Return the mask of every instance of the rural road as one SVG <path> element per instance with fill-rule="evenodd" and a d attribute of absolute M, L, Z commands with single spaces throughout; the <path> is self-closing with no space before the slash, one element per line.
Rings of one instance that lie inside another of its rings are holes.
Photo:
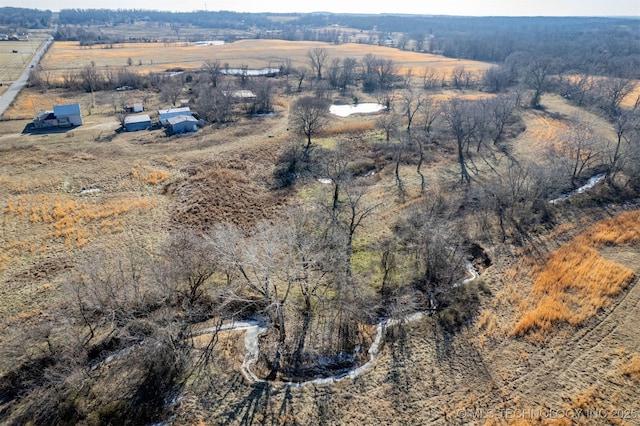
<path fill-rule="evenodd" d="M 51 37 L 45 41 L 36 53 L 20 75 L 12 84 L 7 91 L 0 98 L 0 117 L 1 117 L 14 100 L 18 94 L 27 83 L 31 69 L 36 67 L 42 57 L 54 39 Z"/>

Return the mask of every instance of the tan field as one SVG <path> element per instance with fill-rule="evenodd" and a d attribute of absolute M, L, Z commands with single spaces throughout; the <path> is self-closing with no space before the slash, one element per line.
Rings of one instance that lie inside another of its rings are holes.
<path fill-rule="evenodd" d="M 36 33 L 30 34 L 29 41 L 0 41 L 0 81 L 3 85 L 0 88 L 0 96 L 6 91 L 8 87 L 20 74 L 31 59 L 35 51 L 37 51 L 47 37 L 46 34 Z"/>
<path fill-rule="evenodd" d="M 230 68 L 245 66 L 252 68 L 279 67 L 286 57 L 290 59 L 294 67 L 308 67 L 307 53 L 310 49 L 319 48 L 327 49 L 331 57 L 351 57 L 359 59 L 370 53 L 379 57 L 392 59 L 401 69 L 402 75 L 411 69 L 414 76 L 419 76 L 425 68 L 432 68 L 441 76 L 448 77 L 455 68 L 463 66 L 470 72 L 478 73 L 493 66 L 483 62 L 452 59 L 437 55 L 404 51 L 387 47 L 350 43 L 338 45 L 318 42 L 293 42 L 278 40 L 242 40 L 218 46 L 197 46 L 184 43 L 130 43 L 110 45 L 86 47 L 81 46 L 76 42 L 55 42 L 41 64 L 43 69 L 52 71 L 53 75 L 59 78 L 68 70 L 76 70 L 94 63 L 99 67 L 125 67 L 131 58 L 132 69 L 139 73 L 160 72 L 173 68 L 195 69 L 200 68 L 206 60 L 217 60 L 222 64 L 229 64 Z"/>

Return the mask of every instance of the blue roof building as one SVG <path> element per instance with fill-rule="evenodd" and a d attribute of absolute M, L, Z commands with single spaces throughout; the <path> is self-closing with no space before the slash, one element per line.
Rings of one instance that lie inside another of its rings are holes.
<path fill-rule="evenodd" d="M 145 114 L 140 114 L 142 115 L 137 115 L 127 116 L 124 121 L 124 129 L 129 132 L 135 131 L 146 130 L 152 126 L 151 120 L 149 115 Z"/>
<path fill-rule="evenodd" d="M 58 123 L 58 127 L 79 126 L 83 124 L 82 116 L 81 112 L 80 105 L 76 103 L 77 104 L 59 105 L 53 107 L 53 113 L 56 118 Z"/>

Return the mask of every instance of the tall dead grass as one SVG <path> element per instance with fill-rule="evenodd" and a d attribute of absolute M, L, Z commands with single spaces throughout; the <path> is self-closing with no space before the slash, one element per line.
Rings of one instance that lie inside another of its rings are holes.
<path fill-rule="evenodd" d="M 322 133 L 326 136 L 346 134 L 353 133 L 357 133 L 366 132 L 370 131 L 375 130 L 375 123 L 372 121 L 355 121 L 351 122 L 335 124 Z"/>
<path fill-rule="evenodd" d="M 170 173 L 164 170 L 154 169 L 150 170 L 144 167 L 140 168 L 133 167 L 131 170 L 131 177 L 134 182 L 139 182 L 154 185 L 161 183 L 165 181 L 170 177 Z"/>
<path fill-rule="evenodd" d="M 511 331 L 511 335 L 523 336 L 531 332 L 537 332 L 543 335 L 552 329 L 554 324 L 563 322 L 574 325 L 578 325 L 611 303 L 611 299 L 625 289 L 636 276 L 631 269 L 607 259 L 600 255 L 598 248 L 604 245 L 620 245 L 640 242 L 640 212 L 628 212 L 595 224 L 571 241 L 552 253 L 543 264 L 534 267 L 533 273 L 535 278 L 529 304 L 532 308 L 527 310 Z"/>
<path fill-rule="evenodd" d="M 625 364 L 622 365 L 620 369 L 621 374 L 630 378 L 636 381 L 640 381 L 640 354 L 636 352 L 632 356 L 630 360 Z"/>
<path fill-rule="evenodd" d="M 10 240 L 1 241 L 4 249 L 0 251 L 0 270 L 5 268 L 16 257 L 28 251 L 34 254 L 46 250 L 49 245 L 62 242 L 66 248 L 82 247 L 89 243 L 95 236 L 103 234 L 110 234 L 124 231 L 124 220 L 122 216 L 133 211 L 153 208 L 154 202 L 146 198 L 124 198 L 104 200 L 83 200 L 71 199 L 60 196 L 42 195 L 36 196 L 21 196 L 8 202 L 3 212 L 4 222 L 7 227 L 22 226 L 28 226 L 31 230 L 29 239 L 23 240 Z"/>

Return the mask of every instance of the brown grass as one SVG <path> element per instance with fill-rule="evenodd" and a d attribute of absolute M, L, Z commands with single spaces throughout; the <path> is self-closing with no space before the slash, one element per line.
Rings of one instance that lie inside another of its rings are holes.
<path fill-rule="evenodd" d="M 630 378 L 636 381 L 640 381 L 640 354 L 636 352 L 632 356 L 629 361 L 625 364 L 621 366 L 620 371 L 621 374 Z"/>
<path fill-rule="evenodd" d="M 147 198 L 122 198 L 103 200 L 80 200 L 63 196 L 35 195 L 33 196 L 20 196 L 8 202 L 3 212 L 5 226 L 8 230 L 20 225 L 30 227 L 30 233 L 21 233 L 21 238 L 3 242 L 4 249 L 0 254 L 0 270 L 5 269 L 12 258 L 28 251 L 32 254 L 47 251 L 49 245 L 62 242 L 66 248 L 76 248 L 83 247 L 99 235 L 122 232 L 124 223 L 122 216 L 132 211 L 150 209 L 154 207 L 154 203 Z M 42 225 L 46 229 L 41 233 Z M 42 234 L 47 236 L 42 238 Z"/>
<path fill-rule="evenodd" d="M 371 121 L 361 120 L 363 121 L 358 121 L 338 123 L 335 124 L 325 131 L 323 134 L 330 135 L 336 135 L 354 133 L 366 132 L 370 131 L 375 130 L 375 122 Z"/>
<path fill-rule="evenodd" d="M 154 169 L 150 170 L 143 168 L 139 170 L 139 168 L 133 167 L 131 170 L 131 177 L 134 182 L 139 182 L 154 185 L 161 183 L 165 181 L 170 177 L 170 173 L 164 170 Z"/>
<path fill-rule="evenodd" d="M 635 276 L 631 269 L 606 259 L 596 249 L 604 244 L 619 245 L 640 242 L 640 212 L 629 212 L 597 223 L 550 255 L 544 264 L 538 266 L 534 271 L 535 278 L 530 302 L 533 301 L 533 308 L 527 311 L 512 330 L 510 334 L 521 336 L 533 331 L 538 331 L 543 334 L 551 330 L 556 323 L 564 322 L 574 325 L 578 325 L 611 303 L 611 299 L 625 289 Z"/>

